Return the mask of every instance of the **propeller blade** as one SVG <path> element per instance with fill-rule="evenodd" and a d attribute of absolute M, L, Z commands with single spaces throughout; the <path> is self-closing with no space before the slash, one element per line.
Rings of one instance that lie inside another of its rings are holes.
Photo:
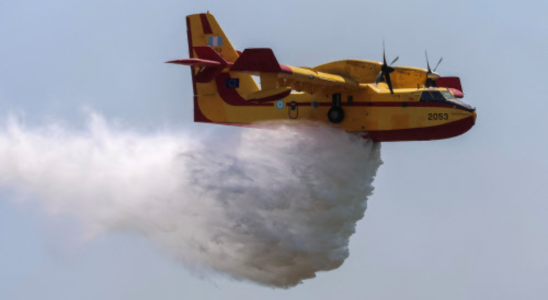
<path fill-rule="evenodd" d="M 390 65 L 394 64 L 399 58 L 399 56 L 397 56 L 391 63 Z"/>
<path fill-rule="evenodd" d="M 434 69 L 434 73 L 435 72 L 438 66 L 439 66 L 443 59 L 443 58 L 442 56 L 436 65 Z"/>
<path fill-rule="evenodd" d="M 431 73 L 431 69 L 429 64 L 429 60 L 427 55 L 427 51 L 425 49 L 425 53 L 427 65 L 428 73 Z"/>
<path fill-rule="evenodd" d="M 394 95 L 393 89 L 389 73 L 386 73 L 385 76 L 386 82 L 389 88 L 392 95 Z"/>
<path fill-rule="evenodd" d="M 381 82 L 384 75 L 385 74 L 381 71 L 378 75 L 376 79 L 375 85 L 376 83 L 376 85 L 380 82 Z"/>
<path fill-rule="evenodd" d="M 383 38 L 383 64 L 381 68 L 381 72 L 378 75 L 375 82 L 376 85 L 384 78 L 389 88 L 392 95 L 394 95 L 394 94 L 391 81 L 390 76 L 389 74 L 393 72 L 395 69 L 389 65 L 388 65 L 386 61 L 385 48 L 385 43 Z M 395 63 L 399 58 L 399 56 L 393 60 L 391 64 Z"/>
<path fill-rule="evenodd" d="M 384 65 L 387 65 L 386 61 L 385 52 L 385 43 L 383 38 L 383 61 Z"/>

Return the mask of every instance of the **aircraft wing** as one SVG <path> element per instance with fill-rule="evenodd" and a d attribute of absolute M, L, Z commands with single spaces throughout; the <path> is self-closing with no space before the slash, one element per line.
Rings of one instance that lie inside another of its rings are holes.
<path fill-rule="evenodd" d="M 252 49 L 245 49 L 238 59 L 230 69 L 230 72 L 238 72 L 261 76 L 261 91 L 246 96 L 246 100 L 263 102 L 276 100 L 288 95 L 291 90 L 302 91 L 312 94 L 316 92 L 327 90 L 332 91 L 348 89 L 355 89 L 359 88 L 359 83 L 353 79 L 343 76 L 315 70 L 310 68 L 302 67 L 296 67 L 280 64 L 277 60 L 272 50 L 268 48 L 256 48 Z"/>
<path fill-rule="evenodd" d="M 374 61 L 351 59 L 345 60 L 331 62 L 314 67 L 314 70 L 335 74 L 350 78 L 357 81 L 362 84 L 367 83 L 375 83 L 376 78 L 381 71 L 382 63 Z M 391 75 L 392 84 L 394 88 L 414 88 L 423 87 L 427 78 L 427 70 L 413 67 L 409 67 L 393 66 L 394 71 Z"/>
<path fill-rule="evenodd" d="M 261 83 L 261 90 L 243 96 L 246 100 L 260 102 L 273 101 L 287 97 L 292 90 L 305 92 L 311 94 L 320 92 L 330 94 L 339 93 L 345 90 L 359 89 L 361 84 L 373 84 L 381 69 L 382 64 L 378 62 L 361 60 L 347 60 L 332 62 L 312 68 L 290 66 L 279 63 L 272 50 L 268 48 L 259 48 L 245 49 L 233 63 L 227 61 L 210 46 L 195 46 L 194 50 L 198 58 L 169 61 L 173 63 L 193 66 L 201 68 L 196 77 L 196 81 L 201 83 L 211 81 L 222 72 L 231 72 L 244 73 L 259 76 Z M 407 67 L 394 67 L 395 71 L 391 75 L 394 88 L 417 88 L 423 86 L 427 78 L 425 69 Z"/>

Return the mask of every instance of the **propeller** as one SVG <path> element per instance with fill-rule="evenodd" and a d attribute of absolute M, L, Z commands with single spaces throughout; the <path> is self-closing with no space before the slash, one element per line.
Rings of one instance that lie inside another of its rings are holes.
<path fill-rule="evenodd" d="M 425 54 L 427 65 L 428 72 L 427 75 L 427 79 L 425 83 L 425 87 L 429 87 L 432 86 L 436 87 L 436 81 L 440 76 L 436 71 L 437 67 L 439 66 L 443 59 L 443 57 L 440 58 L 440 59 L 433 70 L 433 72 L 431 69 L 429 63 L 428 54 L 427 56 L 427 52 L 425 49 Z"/>
<path fill-rule="evenodd" d="M 395 69 L 392 67 L 390 65 L 394 64 L 399 58 L 399 56 L 398 56 L 393 60 L 389 66 L 387 63 L 386 61 L 384 39 L 383 41 L 383 64 L 381 68 L 381 71 L 377 77 L 376 80 L 375 84 L 377 84 L 384 79 L 388 86 L 392 95 L 394 94 L 392 85 L 390 77 L 390 73 L 392 73 Z"/>

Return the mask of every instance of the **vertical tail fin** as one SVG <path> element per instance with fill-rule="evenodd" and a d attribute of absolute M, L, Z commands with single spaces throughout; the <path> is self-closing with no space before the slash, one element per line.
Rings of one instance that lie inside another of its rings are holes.
<path fill-rule="evenodd" d="M 223 31 L 212 14 L 197 14 L 187 16 L 187 29 L 190 58 L 204 58 L 210 60 L 218 61 L 217 53 L 229 66 L 239 58 L 239 53 L 235 50 Z M 200 110 L 199 104 L 208 101 L 208 97 L 218 96 L 219 92 L 218 87 L 224 88 L 225 83 L 218 82 L 220 77 L 228 77 L 226 76 L 219 76 L 223 70 L 210 70 L 208 74 L 203 75 L 198 68 L 192 66 L 192 74 L 194 93 L 194 116 L 196 122 L 208 122 L 209 120 L 204 116 Z M 259 91 L 258 87 L 252 76 L 244 73 L 229 72 L 229 79 L 223 79 L 228 80 L 232 79 L 238 81 L 238 86 L 231 90 L 236 90 L 239 95 L 247 95 Z M 204 82 L 204 78 L 198 76 L 207 76 L 212 81 Z M 213 49 L 216 53 L 210 53 L 207 49 Z"/>
<path fill-rule="evenodd" d="M 191 15 L 187 17 L 190 23 L 189 34 L 191 34 L 193 47 L 202 46 L 210 46 L 228 62 L 235 62 L 239 55 L 232 45 L 229 39 L 228 39 L 212 14 L 206 13 L 208 14 L 199 14 Z"/>

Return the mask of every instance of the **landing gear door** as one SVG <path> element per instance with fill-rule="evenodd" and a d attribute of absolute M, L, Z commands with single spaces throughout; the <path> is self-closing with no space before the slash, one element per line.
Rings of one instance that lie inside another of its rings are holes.
<path fill-rule="evenodd" d="M 293 101 L 291 102 L 290 102 L 288 106 L 288 115 L 290 119 L 297 119 L 298 117 L 298 107 L 297 102 Z"/>

